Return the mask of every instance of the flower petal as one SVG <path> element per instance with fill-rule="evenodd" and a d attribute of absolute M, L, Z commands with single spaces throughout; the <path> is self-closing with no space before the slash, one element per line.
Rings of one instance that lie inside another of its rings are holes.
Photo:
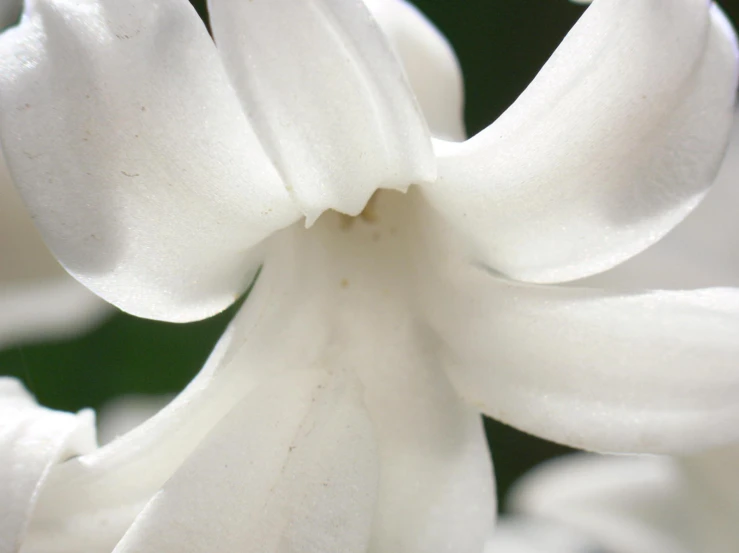
<path fill-rule="evenodd" d="M 729 132 L 737 79 L 737 52 L 734 32 L 718 6 L 704 0 L 676 0 L 668 2 L 637 0 L 601 0 L 591 5 L 529 87 L 500 119 L 464 144 L 437 143 L 440 160 L 438 181 L 424 189 L 431 202 L 470 240 L 473 256 L 496 270 L 517 279 L 538 282 L 572 281 L 607 269 L 644 250 L 671 229 L 697 205 L 716 174 Z"/>
<path fill-rule="evenodd" d="M 461 395 L 485 413 L 525 431 L 574 447 L 605 451 L 650 452 L 684 452 L 739 439 L 739 289 L 708 289 L 686 292 L 659 291 L 628 294 L 587 289 L 516 284 L 471 268 L 447 271 L 440 287 L 428 287 L 427 313 L 444 346 L 448 373 Z"/>
<path fill-rule="evenodd" d="M 94 418 L 91 412 L 85 411 L 76 415 L 55 411 L 38 406 L 17 380 L 10 378 L 0 378 L 0 485 L 0 552 L 13 553 L 19 550 L 40 489 L 43 485 L 53 464 L 93 449 L 95 445 Z"/>
<path fill-rule="evenodd" d="M 697 551 L 708 553 L 722 550 L 714 550 L 696 534 L 700 512 L 699 506 L 695 503 L 678 464 L 672 459 L 650 456 L 621 456 L 617 457 L 577 454 L 561 458 L 538 467 L 515 485 L 510 496 L 510 505 L 516 512 L 569 525 L 600 541 L 608 551 L 616 553 L 686 553 Z"/>
<path fill-rule="evenodd" d="M 657 243 L 635 257 L 603 273 L 575 283 L 581 286 L 631 288 L 685 289 L 718 286 L 739 286 L 739 220 L 736 216 L 736 210 L 739 203 L 739 115 L 735 114 L 731 143 L 714 185 L 699 206 L 671 232 Z"/>
<path fill-rule="evenodd" d="M 319 371 L 293 371 L 258 388 L 227 415 L 149 504 L 115 550 L 120 553 L 176 551 L 180 552 L 227 551 L 359 553 L 367 551 L 377 492 L 378 464 L 370 420 L 361 400 L 361 386 L 345 374 L 330 374 Z"/>
<path fill-rule="evenodd" d="M 375 190 L 381 187 L 405 190 L 411 183 L 427 181 L 435 177 L 435 164 L 427 128 L 401 68 L 387 42 L 361 0 L 312 0 L 295 3 L 291 0 L 236 2 L 228 0 L 208 0 L 210 19 L 216 41 L 239 92 L 244 107 L 297 204 L 311 223 L 325 210 L 332 209 L 351 215 L 360 213 Z"/>
<path fill-rule="evenodd" d="M 389 40 L 391 45 L 403 64 L 403 68 L 433 136 L 444 140 L 459 141 L 466 139 L 463 117 L 463 85 L 461 69 L 452 47 L 438 29 L 414 6 L 404 0 L 363 0 Z"/>
<path fill-rule="evenodd" d="M 111 312 L 111 307 L 84 288 L 65 272 L 45 246 L 8 174 L 2 155 L 0 155 L 0 349 L 33 341 L 70 336 L 90 328 Z"/>
<path fill-rule="evenodd" d="M 401 313 L 377 299 L 377 321 L 362 329 L 365 340 L 348 351 L 341 364 L 356 367 L 360 379 L 365 388 L 365 402 L 371 415 L 377 439 L 381 464 L 380 490 L 371 551 L 402 551 L 408 553 L 479 553 L 494 523 L 496 501 L 491 461 L 480 415 L 462 403 L 434 356 L 435 342 L 418 331 L 417 321 Z"/>
<path fill-rule="evenodd" d="M 325 306 L 295 285 L 308 279 L 289 263 L 292 258 L 273 258 L 266 265 L 248 298 L 198 376 L 171 403 L 142 425 L 103 447 L 54 467 L 39 498 L 27 542 L 40 551 L 79 551 L 110 552 L 127 530 L 141 510 L 219 423 L 243 398 L 268 378 L 315 362 L 325 347 L 324 327 L 317 325 Z M 272 256 L 282 250 L 273 247 Z"/>
<path fill-rule="evenodd" d="M 204 318 L 228 306 L 248 286 L 259 264 L 258 253 L 248 250 L 266 236 L 299 218 L 280 179 L 249 126 L 211 40 L 192 7 L 180 0 L 142 1 L 97 0 L 80 4 L 67 0 L 40 0 L 29 3 L 22 25 L 4 32 L 0 47 L 0 130 L 10 170 L 51 249 L 81 282 L 117 306 L 136 315 L 176 321 Z"/>

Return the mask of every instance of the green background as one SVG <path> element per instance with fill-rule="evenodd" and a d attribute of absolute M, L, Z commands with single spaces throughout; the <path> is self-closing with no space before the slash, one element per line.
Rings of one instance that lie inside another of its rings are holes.
<path fill-rule="evenodd" d="M 179 391 L 197 372 L 235 311 L 232 307 L 223 314 L 205 321 L 183 325 L 160 323 L 118 314 L 88 335 L 69 341 L 16 348 L 0 352 L 0 373 L 20 377 L 43 404 L 59 409 L 77 410 L 83 407 L 96 407 L 119 394 L 138 393 L 156 394 Z M 506 109 L 525 88 L 585 8 L 562 0 L 417 0 L 416 4 L 435 22 L 455 47 L 465 75 L 467 128 L 471 135 L 485 127 Z M 569 450 L 522 433 L 488 419 L 486 423 L 501 496 L 516 477 L 541 460 Z M 722 3 L 732 20 L 739 21 L 739 0 Z M 200 13 L 205 16 L 204 2 L 192 0 Z"/>

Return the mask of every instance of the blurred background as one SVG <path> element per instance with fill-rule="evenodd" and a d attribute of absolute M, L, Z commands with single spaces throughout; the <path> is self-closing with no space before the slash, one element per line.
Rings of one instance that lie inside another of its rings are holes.
<path fill-rule="evenodd" d="M 233 307 L 220 315 L 202 322 L 181 325 L 153 322 L 118 313 L 91 332 L 71 340 L 0 350 L 0 374 L 21 378 L 42 404 L 58 409 L 75 411 L 83 407 L 97 408 L 113 398 L 128 394 L 170 394 L 180 391 L 200 368 L 237 309 Z M 464 72 L 466 92 L 466 121 L 469 134 L 475 134 L 499 116 L 526 87 L 585 8 L 564 0 L 415 0 L 416 5 L 444 32 L 456 50 Z M 524 434 L 491 420 L 485 420 L 501 497 L 516 478 L 535 464 L 570 450 Z M 739 21 L 739 0 L 728 0 L 722 4 L 732 21 Z M 192 0 L 193 4 L 207 23 L 205 0 Z"/>

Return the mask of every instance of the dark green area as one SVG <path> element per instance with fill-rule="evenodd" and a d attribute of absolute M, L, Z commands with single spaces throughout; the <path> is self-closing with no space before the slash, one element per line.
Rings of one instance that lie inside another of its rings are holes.
<path fill-rule="evenodd" d="M 10 374 L 22 378 L 43 404 L 60 409 L 75 410 L 85 406 L 96 407 L 116 395 L 128 393 L 160 393 L 180 390 L 199 369 L 236 309 L 232 309 L 207 321 L 184 325 L 174 325 L 143 320 L 120 314 L 87 336 L 66 342 L 19 348 L 0 353 L 0 374 Z M 466 119 L 470 133 L 475 133 L 496 118 L 524 89 L 584 9 L 562 0 L 418 0 L 417 5 L 442 29 L 456 49 L 465 75 L 467 104 Z M 500 493 L 504 492 L 516 477 L 533 465 L 566 449 L 523 434 L 493 421 L 485 421 L 494 454 Z M 739 20 L 739 0 L 723 3 L 732 19 Z M 193 1 L 200 13 L 205 14 L 204 2 Z"/>

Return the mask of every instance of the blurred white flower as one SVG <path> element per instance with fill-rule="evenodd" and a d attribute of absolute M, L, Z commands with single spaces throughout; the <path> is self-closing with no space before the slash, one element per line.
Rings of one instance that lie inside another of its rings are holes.
<path fill-rule="evenodd" d="M 46 339 L 67 337 L 91 328 L 112 311 L 112 307 L 92 293 L 65 272 L 44 244 L 29 214 L 12 182 L 2 155 L 0 153 L 0 350 L 8 347 Z M 22 1 L 7 1 L 0 3 L 0 30 L 17 22 L 22 6 Z"/>
<path fill-rule="evenodd" d="M 206 317 L 230 305 L 265 265 L 249 297 L 199 376 L 157 416 L 101 449 L 81 449 L 73 460 L 40 447 L 33 471 L 16 462 L 15 439 L 5 441 L 0 480 L 23 483 L 3 507 L 9 514 L 5 541 L 25 552 L 335 551 L 480 552 L 494 517 L 493 484 L 479 410 L 525 430 L 575 446 L 622 451 L 685 451 L 737 438 L 739 290 L 718 288 L 691 292 L 607 292 L 594 288 L 534 285 L 583 278 L 621 263 L 658 240 L 696 206 L 714 178 L 730 129 L 737 70 L 735 34 L 718 7 L 701 0 L 599 0 L 591 6 L 526 91 L 501 118 L 470 140 L 462 140 L 460 72 L 449 46 L 414 8 L 398 0 L 368 2 L 387 38 L 360 0 L 210 2 L 210 19 L 217 47 L 185 0 L 33 0 L 20 26 L 3 34 L 0 47 L 0 133 L 12 173 L 54 252 L 80 281 L 109 301 L 136 315 L 180 322 Z M 47 410 L 36 408 L 39 428 L 4 422 L 23 445 L 45 440 Z"/>
<path fill-rule="evenodd" d="M 735 553 L 739 547 L 739 446 L 734 446 L 682 458 L 673 458 L 658 456 L 603 456 L 579 454 L 561 458 L 538 467 L 521 480 L 511 494 L 511 507 L 523 516 L 564 525 L 604 545 L 609 553 Z"/>

